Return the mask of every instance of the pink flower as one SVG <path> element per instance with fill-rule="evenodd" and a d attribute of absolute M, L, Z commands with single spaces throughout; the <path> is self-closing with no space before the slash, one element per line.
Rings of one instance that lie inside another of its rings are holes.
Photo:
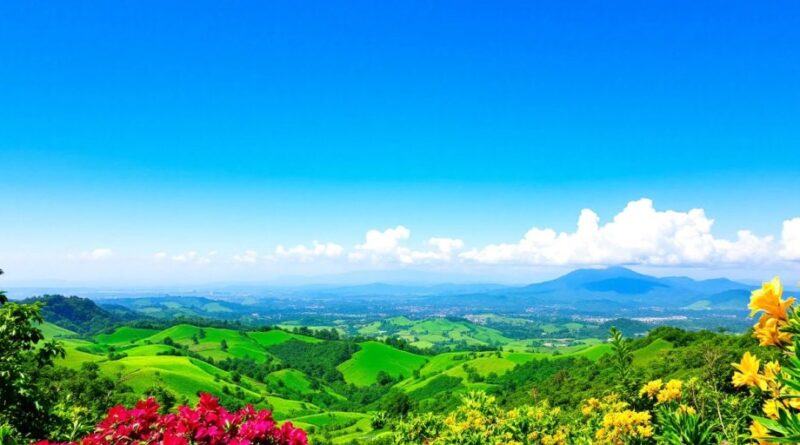
<path fill-rule="evenodd" d="M 258 411 L 250 405 L 234 413 L 225 410 L 213 396 L 203 392 L 195 409 L 185 406 L 179 407 L 176 413 L 162 415 L 158 413 L 159 404 L 152 398 L 138 402 L 133 409 L 128 410 L 121 406 L 110 408 L 106 418 L 97 425 L 95 432 L 72 444 L 59 444 L 42 441 L 32 445 L 134 445 L 142 443 L 156 445 L 188 445 L 192 443 L 199 445 L 307 445 L 307 438 L 305 432 L 296 428 L 288 421 L 279 429 L 270 411 Z"/>

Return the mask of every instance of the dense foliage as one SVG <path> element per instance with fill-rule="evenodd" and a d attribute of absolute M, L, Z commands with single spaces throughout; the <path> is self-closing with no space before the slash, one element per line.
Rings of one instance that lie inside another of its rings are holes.
<path fill-rule="evenodd" d="M 41 303 L 23 305 L 9 302 L 4 293 L 0 291 L 0 425 L 5 424 L 22 434 L 35 436 L 45 433 L 49 418 L 53 415 L 44 401 L 52 399 L 52 395 L 46 392 L 40 384 L 42 372 L 51 365 L 57 356 L 63 356 L 64 350 L 54 341 L 43 342 L 44 336 L 36 324 L 44 322 L 40 313 Z"/>
<path fill-rule="evenodd" d="M 207 394 L 201 394 L 197 407 L 193 409 L 182 405 L 175 413 L 159 414 L 159 405 L 153 397 L 137 403 L 133 409 L 128 410 L 121 406 L 112 407 L 105 419 L 97 425 L 93 432 L 76 442 L 82 445 L 119 445 L 147 443 L 161 443 L 165 445 L 203 445 L 221 444 L 244 445 L 307 445 L 306 433 L 287 422 L 279 427 L 269 411 L 257 411 L 250 405 L 236 412 L 230 412 L 220 405 L 217 399 Z M 41 441 L 36 445 L 49 445 L 49 441 Z"/>
<path fill-rule="evenodd" d="M 289 366 L 302 371 L 310 375 L 321 376 L 325 381 L 332 382 L 343 379 L 336 366 L 351 357 L 358 350 L 358 345 L 351 341 L 331 341 L 323 343 L 312 343 L 295 340 L 290 341 L 269 347 L 269 352 L 276 356 Z"/>
<path fill-rule="evenodd" d="M 48 321 L 60 326 L 82 334 L 97 332 L 117 326 L 122 323 L 143 318 L 134 312 L 121 308 L 112 312 L 102 308 L 91 300 L 74 296 L 67 297 L 60 295 L 43 295 L 43 296 L 24 300 L 20 303 L 27 304 L 38 303 L 43 318 Z"/>

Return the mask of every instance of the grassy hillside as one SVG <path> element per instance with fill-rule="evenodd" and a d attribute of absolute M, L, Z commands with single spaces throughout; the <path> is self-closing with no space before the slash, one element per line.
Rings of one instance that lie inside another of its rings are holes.
<path fill-rule="evenodd" d="M 346 382 L 359 386 L 366 386 L 376 382 L 378 374 L 382 371 L 395 378 L 412 376 L 413 372 L 423 366 L 428 360 L 424 357 L 407 352 L 375 341 L 368 341 L 360 344 L 361 349 L 353 355 L 351 359 L 336 367 L 343 375 Z"/>
<path fill-rule="evenodd" d="M 457 345 L 472 346 L 499 346 L 507 343 L 512 340 L 504 336 L 497 330 L 478 325 L 465 321 L 458 321 L 441 318 L 435 319 L 429 319 L 412 322 L 407 319 L 398 317 L 383 324 L 382 328 L 389 334 L 395 335 L 420 348 L 428 348 L 436 346 L 453 346 Z"/>
<path fill-rule="evenodd" d="M 313 343 L 318 343 L 322 341 L 316 338 L 292 333 L 281 330 L 269 330 L 271 331 L 259 332 L 251 332 L 247 335 L 262 347 L 267 347 L 283 343 L 293 339 Z"/>
<path fill-rule="evenodd" d="M 142 338 L 139 342 L 150 343 L 162 343 L 166 341 L 171 341 L 187 347 L 191 351 L 195 352 L 205 357 L 215 360 L 221 360 L 231 358 L 248 358 L 258 362 L 265 362 L 267 355 L 265 348 L 245 332 L 219 328 L 202 328 L 185 324 L 180 324 L 156 333 L 148 337 Z"/>
<path fill-rule="evenodd" d="M 154 329 L 135 328 L 126 326 L 122 326 L 111 333 L 105 334 L 99 334 L 94 337 L 97 342 L 105 344 L 116 345 L 136 342 L 136 341 L 156 334 L 158 331 Z"/>
<path fill-rule="evenodd" d="M 278 420 L 290 419 L 309 431 L 313 441 L 340 444 L 359 443 L 391 433 L 387 430 L 374 430 L 371 423 L 373 411 L 384 410 L 394 394 L 402 394 L 416 411 L 444 412 L 454 407 L 462 395 L 475 389 L 495 394 L 502 403 L 512 406 L 527 401 L 533 390 L 559 405 L 565 406 L 614 385 L 609 363 L 610 344 L 600 339 L 574 339 L 564 346 L 544 346 L 539 339 L 504 339 L 503 349 L 488 351 L 457 351 L 428 355 L 416 354 L 380 341 L 327 340 L 280 330 L 245 331 L 180 324 L 161 330 L 146 329 L 123 326 L 111 332 L 81 338 L 76 333 L 46 322 L 42 328 L 48 338 L 59 338 L 68 354 L 57 363 L 76 370 L 87 362 L 97 363 L 101 374 L 129 387 L 137 394 L 147 393 L 157 386 L 174 394 L 179 401 L 193 403 L 201 391 L 216 394 L 227 406 L 240 406 L 247 403 L 273 410 Z M 695 339 L 719 334 L 693 334 L 678 330 L 659 329 L 654 336 L 632 341 L 634 365 L 641 369 L 675 369 L 674 375 L 683 376 L 690 372 L 675 367 L 697 352 L 685 352 Z M 368 330 L 392 325 L 401 331 L 439 335 L 448 339 L 469 337 L 476 341 L 501 341 L 491 328 L 468 326 L 469 322 L 441 319 L 418 321 L 396 318 L 369 325 Z M 711 344 L 727 341 L 725 336 L 704 340 Z M 570 392 L 563 393 L 553 388 L 569 384 Z"/>
<path fill-rule="evenodd" d="M 39 328 L 45 337 L 50 338 L 64 338 L 75 337 L 79 335 L 77 333 L 68 329 L 61 327 L 49 322 L 45 322 L 41 324 L 40 323 Z"/>

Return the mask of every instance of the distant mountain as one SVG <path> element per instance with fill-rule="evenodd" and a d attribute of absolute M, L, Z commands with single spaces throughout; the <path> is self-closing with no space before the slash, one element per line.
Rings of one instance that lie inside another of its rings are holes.
<path fill-rule="evenodd" d="M 118 298 L 107 300 L 101 300 L 104 307 L 118 307 L 157 318 L 196 317 L 231 319 L 253 312 L 253 307 L 229 301 L 213 299 L 203 297 L 181 296 L 162 296 L 160 297 Z"/>
<path fill-rule="evenodd" d="M 42 314 L 45 320 L 61 327 L 69 329 L 82 334 L 93 333 L 125 322 L 143 318 L 142 316 L 122 307 L 115 307 L 108 310 L 101 307 L 92 300 L 75 296 L 67 297 L 60 295 L 45 295 L 40 297 L 30 298 L 20 301 L 24 304 L 39 302 L 43 303 Z"/>
<path fill-rule="evenodd" d="M 683 307 L 701 300 L 709 300 L 710 304 L 727 303 L 732 299 L 738 304 L 743 295 L 748 295 L 752 286 L 725 279 L 696 280 L 686 277 L 668 277 L 660 278 L 639 273 L 623 267 L 609 267 L 601 269 L 579 269 L 553 280 L 530 285 L 514 290 L 511 294 L 516 300 L 531 303 L 543 303 L 573 306 L 602 301 L 619 303 L 626 305 L 670 307 Z"/>
<path fill-rule="evenodd" d="M 380 283 L 371 283 L 362 285 L 340 286 L 317 286 L 301 288 L 305 295 L 314 296 L 360 297 L 367 298 L 394 297 L 416 297 L 450 295 L 455 295 L 469 293 L 477 293 L 492 292 L 510 288 L 506 286 L 497 284 L 462 284 L 448 283 L 433 285 L 411 285 Z"/>

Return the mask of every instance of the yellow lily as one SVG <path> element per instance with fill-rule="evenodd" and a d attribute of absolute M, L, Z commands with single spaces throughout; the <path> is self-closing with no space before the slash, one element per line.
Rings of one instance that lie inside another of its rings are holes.
<path fill-rule="evenodd" d="M 745 386 L 756 386 L 764 390 L 768 388 L 763 376 L 759 375 L 760 360 L 748 352 L 745 352 L 740 363 L 733 363 L 732 366 L 739 371 L 734 373 L 732 381 L 734 385 L 738 387 Z"/>
<path fill-rule="evenodd" d="M 785 321 L 787 320 L 787 310 L 795 301 L 794 297 L 786 300 L 782 300 L 783 288 L 779 277 L 775 277 L 772 281 L 763 283 L 762 288 L 752 292 L 751 297 L 748 307 L 751 311 L 750 316 L 752 317 L 760 311 L 763 311 L 771 317 Z"/>

